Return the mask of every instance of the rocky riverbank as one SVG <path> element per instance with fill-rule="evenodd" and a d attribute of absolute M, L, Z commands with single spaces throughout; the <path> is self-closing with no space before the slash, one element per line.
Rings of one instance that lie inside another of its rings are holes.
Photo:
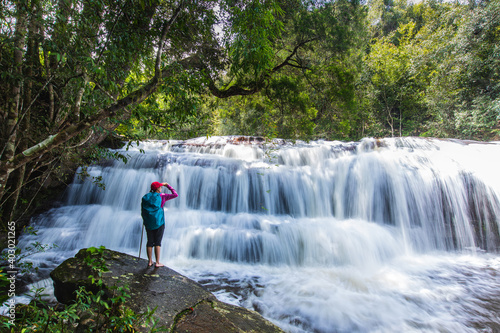
<path fill-rule="evenodd" d="M 170 332 L 266 332 L 284 332 L 279 328 L 265 319 L 257 312 L 218 301 L 214 296 L 197 283 L 167 267 L 156 268 L 147 266 L 147 260 L 138 258 L 122 253 L 105 249 L 101 254 L 108 271 L 102 273 L 103 288 L 110 290 L 114 287 L 122 287 L 126 285 L 130 288 L 128 293 L 131 297 L 126 301 L 126 305 L 136 313 L 144 313 L 148 307 L 152 309 L 156 308 L 154 315 L 159 325 L 168 328 Z M 85 260 L 88 256 L 86 249 L 82 249 L 73 258 L 69 258 L 57 267 L 51 274 L 54 284 L 54 294 L 59 302 L 69 304 L 75 299 L 75 293 L 80 286 L 84 286 L 89 290 L 95 289 L 91 282 L 92 269 Z"/>

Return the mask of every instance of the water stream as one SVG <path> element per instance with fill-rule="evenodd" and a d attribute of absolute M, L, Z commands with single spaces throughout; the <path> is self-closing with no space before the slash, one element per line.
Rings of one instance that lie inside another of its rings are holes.
<path fill-rule="evenodd" d="M 166 228 L 162 249 L 162 261 L 170 267 L 204 285 L 223 301 L 255 310 L 288 332 L 498 332 L 500 328 L 500 176 L 500 144 L 412 138 L 366 139 L 359 142 L 263 142 L 256 138 L 213 137 L 179 141 L 151 141 L 119 151 L 128 157 L 128 162 L 112 161 L 91 167 L 88 172 L 94 177 L 102 177 L 106 190 L 101 189 L 89 179 L 82 181 L 77 176 L 66 192 L 64 204 L 34 219 L 39 242 L 58 245 L 56 249 L 35 256 L 35 262 L 48 271 L 83 247 L 101 246 L 138 256 L 141 231 L 140 200 L 153 181 L 169 182 L 179 193 L 179 197 L 166 203 Z M 25 234 L 20 245 L 32 242 L 36 238 Z"/>

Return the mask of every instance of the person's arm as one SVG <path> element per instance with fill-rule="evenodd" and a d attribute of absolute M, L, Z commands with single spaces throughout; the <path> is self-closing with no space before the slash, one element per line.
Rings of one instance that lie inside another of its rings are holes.
<path fill-rule="evenodd" d="M 161 207 L 163 207 L 166 201 L 176 198 L 178 195 L 176 191 L 172 186 L 167 183 L 163 183 L 163 186 L 167 187 L 167 189 L 169 189 L 171 193 L 170 194 L 164 193 L 160 193 L 162 200 Z"/>

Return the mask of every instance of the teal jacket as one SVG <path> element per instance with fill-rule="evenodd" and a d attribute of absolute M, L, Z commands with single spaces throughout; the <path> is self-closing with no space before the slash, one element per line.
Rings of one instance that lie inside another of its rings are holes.
<path fill-rule="evenodd" d="M 178 197 L 177 192 L 169 185 L 165 185 L 172 193 L 170 194 L 151 192 L 148 193 L 142 197 L 141 208 L 141 215 L 143 219 L 143 223 L 147 231 L 148 230 L 154 230 L 159 228 L 165 223 L 165 219 L 163 207 L 166 201 L 174 198 Z"/>

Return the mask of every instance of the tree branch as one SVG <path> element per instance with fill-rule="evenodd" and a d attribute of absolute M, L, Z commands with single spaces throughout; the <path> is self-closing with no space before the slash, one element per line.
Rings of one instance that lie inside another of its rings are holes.
<path fill-rule="evenodd" d="M 298 52 L 299 48 L 300 48 L 307 44 L 311 42 L 319 39 L 319 37 L 316 37 L 303 41 L 296 45 L 292 52 L 289 55 L 282 63 L 274 67 L 271 71 L 271 73 L 273 73 L 279 70 L 285 66 L 287 65 L 295 67 L 303 68 L 305 67 L 298 67 L 300 66 L 290 64 L 289 62 L 292 58 Z"/>
<path fill-rule="evenodd" d="M 184 0 L 181 0 L 179 5 L 178 6 L 175 10 L 171 18 L 167 21 L 163 27 L 160 40 L 159 40 L 155 66 L 155 75 L 156 77 L 160 77 L 161 62 L 161 57 L 163 53 L 163 45 L 166 39 L 167 34 L 169 31 L 174 22 L 179 15 L 180 12 L 184 4 Z"/>
<path fill-rule="evenodd" d="M 301 42 L 295 46 L 291 53 L 288 55 L 282 63 L 274 67 L 270 72 L 266 74 L 259 80 L 255 81 L 252 87 L 244 87 L 233 85 L 226 89 L 219 89 L 212 78 L 207 74 L 209 71 L 197 55 L 190 57 L 190 61 L 186 62 L 193 67 L 205 72 L 205 77 L 209 80 L 208 87 L 213 95 L 219 98 L 226 98 L 234 96 L 246 96 L 254 94 L 260 91 L 265 87 L 265 83 L 272 73 L 274 73 L 280 70 L 285 66 L 289 66 L 297 68 L 308 68 L 303 66 L 297 65 L 290 63 L 292 59 L 297 53 L 299 49 L 305 45 L 318 39 L 318 36 Z"/>
<path fill-rule="evenodd" d="M 134 105 L 142 102 L 157 89 L 158 82 L 154 77 L 150 82 L 127 96 L 119 100 L 106 108 L 99 111 L 93 116 L 67 127 L 54 135 L 51 135 L 41 142 L 27 149 L 8 160 L 0 162 L 0 172 L 8 172 L 29 162 L 48 151 L 66 142 L 105 119 L 115 116 L 117 112 L 131 105 Z"/>

